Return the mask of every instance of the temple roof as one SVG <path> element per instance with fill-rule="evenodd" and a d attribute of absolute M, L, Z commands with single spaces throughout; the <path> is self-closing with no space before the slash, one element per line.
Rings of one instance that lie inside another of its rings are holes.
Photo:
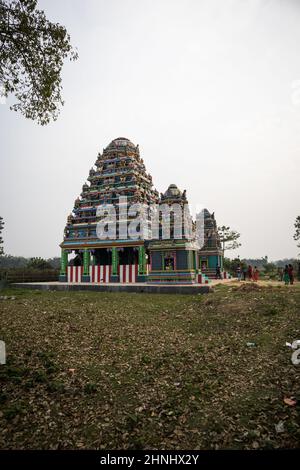
<path fill-rule="evenodd" d="M 165 192 L 166 193 L 161 193 L 160 200 L 166 202 L 170 203 L 175 202 L 182 202 L 187 203 L 186 194 L 186 189 L 182 192 L 175 184 L 171 184 Z"/>
<path fill-rule="evenodd" d="M 106 150 L 113 148 L 123 147 L 127 147 L 136 148 L 136 146 L 127 138 L 123 137 L 119 137 L 115 139 L 106 147 Z"/>
<path fill-rule="evenodd" d="M 214 212 L 212 213 L 209 212 L 207 208 L 205 208 L 203 209 L 204 215 L 205 218 L 209 218 L 213 219 L 215 218 L 214 216 Z"/>
<path fill-rule="evenodd" d="M 183 194 L 182 193 L 179 189 L 175 184 L 170 184 L 166 192 L 164 193 L 164 197 L 168 198 L 179 197 Z"/>

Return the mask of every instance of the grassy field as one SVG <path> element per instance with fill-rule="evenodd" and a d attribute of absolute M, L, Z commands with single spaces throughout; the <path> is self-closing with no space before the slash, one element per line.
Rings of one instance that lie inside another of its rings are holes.
<path fill-rule="evenodd" d="M 0 448 L 13 449 L 111 449 L 214 449 L 223 448 L 246 449 L 286 447 L 292 448 L 300 445 L 300 367 L 291 363 L 291 351 L 284 342 L 300 339 L 300 286 L 253 286 L 249 284 L 216 286 L 213 293 L 204 296 L 95 293 L 6 290 L 0 294 L 16 297 L 0 300 L 0 338 L 7 343 L 7 365 L 0 365 Z M 283 399 L 292 396 L 299 400 L 298 405 L 290 406 Z"/>

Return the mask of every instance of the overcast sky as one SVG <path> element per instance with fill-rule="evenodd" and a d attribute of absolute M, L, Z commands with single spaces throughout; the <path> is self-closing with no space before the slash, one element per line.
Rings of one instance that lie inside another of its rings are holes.
<path fill-rule="evenodd" d="M 218 224 L 226 224 L 241 232 L 242 247 L 234 253 L 244 257 L 259 257 L 268 255 L 271 260 L 296 256 L 299 251 L 293 238 L 295 217 L 300 214 L 299 194 L 300 150 L 300 2 L 295 0 L 40 0 L 39 4 L 49 18 L 66 26 L 79 53 L 78 62 L 66 62 L 63 72 L 63 96 L 66 102 L 57 122 L 42 127 L 9 110 L 8 104 L 0 105 L 1 150 L 0 171 L 0 214 L 5 219 L 4 244 L 6 254 L 49 257 L 59 256 L 64 226 L 98 153 L 116 137 L 123 136 L 140 145 L 141 155 L 158 191 L 165 191 L 170 182 L 187 191 L 187 196 L 193 207 L 206 207 L 215 213 Z"/>

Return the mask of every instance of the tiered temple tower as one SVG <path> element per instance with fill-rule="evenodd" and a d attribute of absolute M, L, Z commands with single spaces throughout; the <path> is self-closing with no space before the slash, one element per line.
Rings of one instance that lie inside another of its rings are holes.
<path fill-rule="evenodd" d="M 214 215 L 204 210 L 205 244 L 200 251 L 195 240 L 195 228 L 188 210 L 186 191 L 181 192 L 174 184 L 170 185 L 166 192 L 160 195 L 153 187 L 151 175 L 147 173 L 143 160 L 140 156 L 139 147 L 126 138 L 121 137 L 114 140 L 99 154 L 94 166 L 90 170 L 89 175 L 80 195 L 75 201 L 73 211 L 68 217 L 61 246 L 61 261 L 60 280 L 71 282 L 147 282 L 190 283 L 197 282 L 197 276 L 201 268 L 209 274 L 213 272 L 218 264 L 222 268 L 222 254 Z M 127 208 L 140 204 L 145 208 L 137 230 L 138 236 L 132 237 L 129 230 L 136 221 L 137 213 Z M 107 226 L 113 228 L 109 236 L 99 236 L 99 223 L 104 215 Z M 164 232 L 164 224 L 170 218 L 170 232 Z M 153 206 L 157 208 L 158 203 L 163 211 L 154 211 L 159 217 L 153 217 Z M 173 212 L 166 210 L 172 206 L 179 208 Z M 111 212 L 104 212 L 109 204 Z"/>
<path fill-rule="evenodd" d="M 138 265 L 138 273 L 129 273 L 129 276 L 137 274 L 136 278 L 143 280 L 146 274 L 147 261 L 143 236 L 140 240 L 123 239 L 119 237 L 120 228 L 118 223 L 116 229 L 116 235 L 114 240 L 102 240 L 97 237 L 96 228 L 99 218 L 96 213 L 97 207 L 106 204 L 114 204 L 118 221 L 120 207 L 119 205 L 120 197 L 126 198 L 128 205 L 137 203 L 150 205 L 158 201 L 158 193 L 153 187 L 151 175 L 147 173 L 143 160 L 140 156 L 139 147 L 135 145 L 126 138 L 121 137 L 114 140 L 99 154 L 94 167 L 90 170 L 88 178 L 89 184 L 85 183 L 82 188 L 81 195 L 75 200 L 73 212 L 69 215 L 66 227 L 64 240 L 61 245 L 62 251 L 60 280 L 67 280 L 68 254 L 75 252 L 76 258 L 71 262 L 75 265 L 83 266 L 83 273 L 79 272 L 83 281 L 90 282 L 90 265 L 106 267 L 100 270 L 109 280 L 117 282 L 120 278 L 119 266 Z M 130 218 L 123 222 L 123 228 L 130 223 Z M 145 234 L 150 228 L 147 224 L 143 228 Z"/>

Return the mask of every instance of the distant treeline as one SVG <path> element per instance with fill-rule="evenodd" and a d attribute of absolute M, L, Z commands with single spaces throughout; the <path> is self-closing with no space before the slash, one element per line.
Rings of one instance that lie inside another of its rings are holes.
<path fill-rule="evenodd" d="M 265 258 L 251 259 L 241 259 L 241 262 L 246 264 L 249 265 L 256 266 L 259 268 L 265 268 L 266 265 L 273 265 L 277 267 L 285 267 L 285 265 L 291 264 L 295 266 L 296 266 L 299 261 L 295 258 L 286 258 L 281 260 L 273 261 L 268 261 L 268 257 L 263 257 Z"/>
<path fill-rule="evenodd" d="M 0 268 L 8 269 L 17 268 L 23 268 L 43 270 L 55 269 L 59 269 L 60 265 L 60 258 L 56 257 L 45 259 L 38 257 L 31 258 L 27 258 L 19 256 L 6 255 L 2 255 L 0 258 Z"/>

